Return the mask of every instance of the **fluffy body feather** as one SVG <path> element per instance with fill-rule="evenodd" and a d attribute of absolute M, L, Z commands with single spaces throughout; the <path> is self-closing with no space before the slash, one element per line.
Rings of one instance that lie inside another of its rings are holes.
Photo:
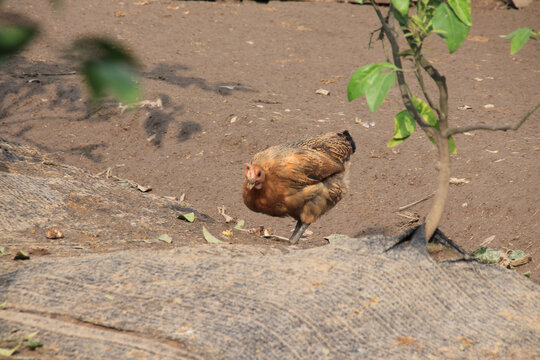
<path fill-rule="evenodd" d="M 279 217 L 290 216 L 299 221 L 291 239 L 291 243 L 296 243 L 307 227 L 335 205 L 347 191 L 348 185 L 349 160 L 355 149 L 355 143 L 347 130 L 337 133 L 328 133 L 324 135 L 302 140 L 289 144 L 274 146 L 256 154 L 250 163 L 246 165 L 246 177 L 243 187 L 243 197 L 245 205 L 251 210 Z"/>

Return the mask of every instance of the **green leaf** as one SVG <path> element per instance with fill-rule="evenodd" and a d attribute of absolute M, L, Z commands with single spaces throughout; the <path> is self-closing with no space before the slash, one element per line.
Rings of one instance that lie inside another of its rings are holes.
<path fill-rule="evenodd" d="M 6 306 L 7 302 L 7 301 L 2 302 L 4 303 L 0 303 L 0 309 L 4 308 Z"/>
<path fill-rule="evenodd" d="M 428 104 L 424 102 L 421 99 L 414 97 L 412 99 L 413 104 L 420 114 L 424 120 L 424 121 L 438 130 L 439 130 L 439 124 L 438 119 L 435 113 Z"/>
<path fill-rule="evenodd" d="M 528 278 L 530 278 L 531 274 L 531 271 L 528 271 L 522 274 L 522 275 Z"/>
<path fill-rule="evenodd" d="M 234 229 L 239 230 L 241 230 L 243 227 L 245 223 L 244 220 L 240 219 L 235 226 Z"/>
<path fill-rule="evenodd" d="M 0 27 L 0 59 L 14 54 L 21 50 L 34 38 L 37 33 L 37 27 L 30 25 L 19 25 L 13 24 Z"/>
<path fill-rule="evenodd" d="M 393 72 L 386 73 L 380 73 L 369 81 L 373 83 L 366 88 L 366 100 L 371 112 L 374 112 L 382 103 L 395 81 L 395 76 Z"/>
<path fill-rule="evenodd" d="M 460 47 L 464 41 L 469 31 L 470 27 L 464 24 L 455 14 L 447 3 L 443 3 L 438 6 L 434 13 L 433 20 L 433 29 L 442 32 L 437 34 L 442 37 L 447 44 L 450 53 L 452 53 Z"/>
<path fill-rule="evenodd" d="M 519 28 L 507 36 L 506 37 L 507 40 L 511 39 L 510 49 L 512 55 L 518 52 L 524 45 L 529 39 L 532 32 L 532 30 L 528 28 Z"/>
<path fill-rule="evenodd" d="M 449 139 L 449 152 L 452 154 L 457 154 L 457 151 L 456 146 L 454 140 L 452 136 L 450 136 Z"/>
<path fill-rule="evenodd" d="M 202 229 L 205 240 L 210 243 L 222 243 L 224 242 L 220 240 L 214 236 L 203 226 Z"/>
<path fill-rule="evenodd" d="M 488 264 L 498 264 L 500 260 L 501 253 L 500 250 L 496 250 L 484 247 L 480 247 L 471 254 L 474 258 L 483 263 Z"/>
<path fill-rule="evenodd" d="M 426 123 L 432 126 L 438 131 L 440 130 L 439 122 L 437 117 L 435 113 L 428 104 L 427 104 L 420 99 L 413 96 L 412 101 L 414 106 L 420 114 Z M 453 137 L 449 137 L 449 152 L 452 154 L 457 154 L 455 143 Z M 429 137 L 430 141 L 435 144 L 435 141 Z M 391 146 L 393 147 L 401 142 L 398 142 Z M 391 147 L 389 142 L 388 147 Z"/>
<path fill-rule="evenodd" d="M 163 241 L 170 244 L 172 243 L 172 238 L 167 234 L 163 234 L 159 236 L 158 239 L 159 240 Z"/>
<path fill-rule="evenodd" d="M 448 4 L 452 9 L 461 22 L 468 26 L 472 26 L 471 13 L 471 0 L 448 0 Z"/>
<path fill-rule="evenodd" d="M 0 255 L 5 255 L 5 248 L 2 246 L 0 246 Z"/>
<path fill-rule="evenodd" d="M 0 348 L 0 356 L 5 357 L 9 357 L 15 353 L 20 347 L 22 343 L 22 340 L 18 342 L 16 346 L 10 349 Z"/>
<path fill-rule="evenodd" d="M 403 110 L 394 117 L 395 125 L 393 139 L 388 142 L 387 147 L 391 147 L 395 146 L 399 144 L 408 138 L 414 132 L 416 127 L 416 123 L 414 119 L 407 110 Z"/>
<path fill-rule="evenodd" d="M 120 44 L 108 39 L 90 37 L 81 39 L 75 43 L 75 49 L 78 51 L 81 64 L 81 71 L 89 88 L 91 94 L 94 100 L 98 101 L 105 96 L 112 95 L 119 101 L 125 104 L 130 104 L 136 102 L 140 96 L 140 87 L 138 81 L 138 76 L 136 70 L 137 65 L 135 60 Z"/>
<path fill-rule="evenodd" d="M 373 81 L 379 74 L 382 70 L 386 69 L 390 69 L 396 71 L 399 69 L 391 63 L 385 62 L 374 64 L 369 64 L 357 69 L 355 73 L 351 77 L 348 86 L 347 92 L 349 101 L 351 101 L 357 98 L 362 96 L 373 83 Z"/>
<path fill-rule="evenodd" d="M 181 213 L 177 215 L 178 218 L 189 222 L 192 223 L 195 219 L 195 214 L 193 212 L 189 212 L 191 213 L 181 214 Z"/>
<path fill-rule="evenodd" d="M 357 70 L 351 77 L 349 82 L 347 91 L 348 95 L 348 100 L 351 101 L 355 99 L 364 95 L 366 88 L 369 84 L 368 85 L 368 80 L 375 75 L 376 77 L 380 70 L 379 64 L 370 64 L 362 67 Z"/>
<path fill-rule="evenodd" d="M 23 340 L 29 341 L 30 340 L 34 337 L 39 334 L 39 331 L 35 331 L 37 332 L 34 332 L 25 336 L 24 336 Z"/>
<path fill-rule="evenodd" d="M 403 16 L 407 16 L 409 9 L 409 0 L 392 0 L 392 4 L 397 11 Z"/>
<path fill-rule="evenodd" d="M 120 103 L 129 104 L 136 102 L 140 96 L 140 88 L 137 81 L 137 76 L 132 66 L 126 63 L 118 61 L 112 61 L 106 60 L 104 61 L 87 61 L 83 66 L 82 71 L 91 94 L 94 99 L 98 100 L 108 95 L 113 95 Z"/>
<path fill-rule="evenodd" d="M 30 257 L 25 251 L 21 250 L 17 252 L 14 258 L 14 260 L 29 260 L 30 258 Z"/>
<path fill-rule="evenodd" d="M 43 343 L 39 341 L 34 341 L 30 340 L 29 342 L 28 340 L 28 346 L 30 350 L 34 350 L 39 347 L 43 347 Z"/>

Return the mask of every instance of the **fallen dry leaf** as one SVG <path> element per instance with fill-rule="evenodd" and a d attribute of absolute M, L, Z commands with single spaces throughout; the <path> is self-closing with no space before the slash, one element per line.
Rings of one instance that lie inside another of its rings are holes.
<path fill-rule="evenodd" d="M 115 11 L 114 14 L 114 16 L 118 18 L 127 16 L 128 14 L 121 11 Z"/>
<path fill-rule="evenodd" d="M 406 337 L 399 337 L 394 339 L 395 342 L 401 345 L 407 345 L 415 343 L 418 340 L 412 337 L 408 337 L 408 336 Z"/>
<path fill-rule="evenodd" d="M 470 181 L 464 178 L 458 178 L 452 177 L 449 179 L 449 183 L 451 184 L 458 185 L 470 183 Z"/>
<path fill-rule="evenodd" d="M 224 206 L 219 207 L 218 205 L 217 210 L 218 208 L 218 213 L 224 217 L 226 223 L 230 223 L 231 222 L 235 220 L 230 216 L 225 213 L 226 209 L 226 207 Z"/>
<path fill-rule="evenodd" d="M 480 42 L 488 42 L 489 40 L 490 39 L 482 36 L 474 35 L 469 35 L 468 37 L 467 35 L 467 40 L 471 41 Z"/>
<path fill-rule="evenodd" d="M 379 298 L 375 295 L 373 295 L 370 299 L 363 302 L 362 303 L 363 306 L 367 308 L 379 302 Z"/>
<path fill-rule="evenodd" d="M 316 90 L 315 93 L 321 95 L 328 96 L 330 92 L 329 91 L 325 89 L 320 88 Z"/>
<path fill-rule="evenodd" d="M 47 231 L 46 237 L 49 239 L 56 239 L 63 238 L 64 236 L 63 232 L 55 228 L 49 228 Z"/>

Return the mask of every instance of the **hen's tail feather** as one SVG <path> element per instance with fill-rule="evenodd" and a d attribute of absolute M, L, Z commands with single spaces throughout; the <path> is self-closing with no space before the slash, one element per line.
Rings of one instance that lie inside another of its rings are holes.
<path fill-rule="evenodd" d="M 356 145 L 352 137 L 348 131 L 349 130 L 345 130 L 340 133 L 338 133 L 338 136 L 344 137 L 350 144 L 352 148 L 352 153 L 355 153 L 356 147 Z"/>

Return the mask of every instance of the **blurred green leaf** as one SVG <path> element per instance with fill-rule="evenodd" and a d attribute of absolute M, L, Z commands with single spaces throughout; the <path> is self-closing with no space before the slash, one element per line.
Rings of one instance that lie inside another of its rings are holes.
<path fill-rule="evenodd" d="M 205 240 L 210 243 L 222 243 L 224 242 L 220 240 L 214 236 L 203 226 L 202 229 Z"/>
<path fill-rule="evenodd" d="M 85 38 L 75 42 L 75 48 L 79 54 L 81 65 L 81 71 L 84 76 L 92 97 L 96 102 L 109 95 L 113 96 L 122 103 L 126 104 L 130 104 L 139 100 L 141 91 L 138 79 L 137 64 L 134 58 L 119 44 L 110 40 L 101 38 Z"/>
<path fill-rule="evenodd" d="M 469 31 L 470 27 L 464 24 L 455 14 L 447 3 L 441 3 L 434 12 L 433 21 L 433 26 L 434 30 L 438 31 L 438 35 L 442 37 L 447 44 L 450 53 L 452 53 L 460 47 L 464 41 Z"/>
<path fill-rule="evenodd" d="M 41 341 L 35 341 L 32 340 L 28 341 L 28 348 L 29 346 L 30 350 L 34 350 L 39 347 L 43 347 L 43 343 L 39 342 Z"/>
<path fill-rule="evenodd" d="M 392 0 L 392 4 L 394 7 L 402 16 L 406 16 L 408 14 L 409 8 L 409 0 Z"/>
<path fill-rule="evenodd" d="M 118 99 L 121 103 L 128 104 L 136 102 L 140 96 L 140 89 L 136 79 L 137 76 L 131 65 L 122 62 L 105 60 L 107 61 L 88 61 L 83 65 L 82 72 L 89 87 L 91 94 L 94 99 L 99 99 L 111 94 Z"/>
<path fill-rule="evenodd" d="M 22 24 L 13 24 L 11 25 L 7 25 L 0 27 L 0 59 L 13 55 L 21 50 L 36 36 L 37 32 L 37 27 L 32 25 Z"/>
<path fill-rule="evenodd" d="M 531 35 L 532 31 L 530 28 L 519 28 L 507 36 L 506 37 L 505 39 L 509 40 L 511 39 L 510 47 L 511 53 L 512 55 L 518 52 L 525 44 L 529 39 Z"/>
<path fill-rule="evenodd" d="M 0 356 L 5 357 L 9 357 L 15 353 L 20 347 L 22 344 L 22 340 L 18 342 L 17 345 L 10 349 L 0 348 Z"/>
<path fill-rule="evenodd" d="M 530 278 L 531 274 L 531 271 L 528 271 L 522 274 L 522 275 L 528 278 Z"/>
<path fill-rule="evenodd" d="M 468 26 L 472 26 L 471 13 L 471 0 L 448 0 L 448 4 L 454 12 L 461 22 Z"/>

